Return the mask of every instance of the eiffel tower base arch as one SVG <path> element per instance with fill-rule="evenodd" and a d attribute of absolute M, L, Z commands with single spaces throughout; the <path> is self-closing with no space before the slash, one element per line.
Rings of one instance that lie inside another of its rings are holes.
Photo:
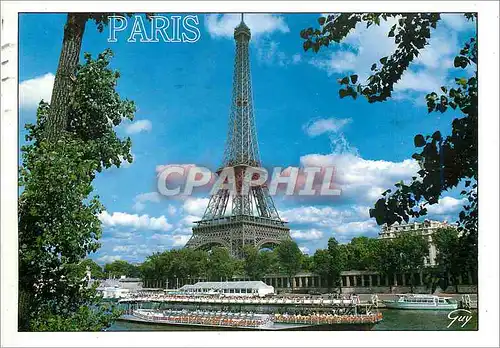
<path fill-rule="evenodd" d="M 236 258 L 243 258 L 243 246 L 250 245 L 259 249 L 267 245 L 277 245 L 286 240 L 290 240 L 289 228 L 280 224 L 273 220 L 252 216 L 230 216 L 224 218 L 212 220 L 206 223 L 199 222 L 198 226 L 193 227 L 193 235 L 187 243 L 185 247 L 195 249 L 209 248 L 214 245 L 219 245 L 228 248 L 230 255 Z"/>

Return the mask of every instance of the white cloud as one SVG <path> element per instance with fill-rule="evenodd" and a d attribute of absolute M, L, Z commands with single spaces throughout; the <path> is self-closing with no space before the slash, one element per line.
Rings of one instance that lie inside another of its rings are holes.
<path fill-rule="evenodd" d="M 177 208 L 174 206 L 170 204 L 167 209 L 167 211 L 168 215 L 173 216 L 177 213 Z"/>
<path fill-rule="evenodd" d="M 142 193 L 136 196 L 134 200 L 135 202 L 133 206 L 133 209 L 138 212 L 139 212 L 145 209 L 145 203 L 148 202 L 159 203 L 161 199 L 161 195 L 157 192 L 150 192 L 146 193 Z"/>
<path fill-rule="evenodd" d="M 276 32 L 288 33 L 289 29 L 282 16 L 271 14 L 246 14 L 244 20 L 246 24 L 250 29 L 253 37 L 257 37 L 263 34 L 268 34 L 278 31 Z M 239 25 L 242 17 L 238 14 L 210 14 L 205 16 L 205 22 L 206 28 L 212 37 L 233 38 L 234 32 L 234 28 Z"/>
<path fill-rule="evenodd" d="M 302 61 L 302 57 L 301 55 L 297 53 L 292 56 L 292 63 L 295 64 L 296 64 Z"/>
<path fill-rule="evenodd" d="M 113 238 L 121 239 L 125 239 L 128 240 L 133 236 L 132 232 L 120 231 L 113 231 Z"/>
<path fill-rule="evenodd" d="M 300 158 L 300 162 L 303 167 L 335 167 L 334 183 L 338 188 L 342 190 L 341 197 L 348 199 L 353 199 L 359 204 L 373 204 L 376 199 L 380 198 L 380 194 L 400 180 L 409 181 L 415 175 L 419 169 L 418 163 L 414 159 L 409 159 L 399 162 L 394 162 L 382 160 L 366 160 L 357 155 L 347 153 L 337 154 L 333 153 L 328 155 L 314 154 L 305 155 Z"/>
<path fill-rule="evenodd" d="M 257 57 L 258 61 L 271 65 L 272 64 L 276 64 L 280 66 L 284 66 L 288 64 L 288 59 L 285 53 L 279 49 L 279 43 L 275 41 L 271 40 L 262 40 L 257 43 Z"/>
<path fill-rule="evenodd" d="M 447 69 L 453 67 L 453 59 L 459 52 L 459 46 L 457 34 L 448 32 L 444 33 L 440 31 L 434 31 L 428 45 L 423 48 L 420 55 L 413 61 L 413 64 L 431 69 Z"/>
<path fill-rule="evenodd" d="M 166 234 L 154 234 L 151 238 L 158 241 L 160 243 L 166 244 L 171 246 L 172 247 L 184 246 L 187 242 L 191 236 L 190 235 L 182 234 L 164 235 Z"/>
<path fill-rule="evenodd" d="M 448 196 L 439 199 L 438 204 L 430 205 L 427 206 L 428 214 L 431 215 L 439 215 L 454 214 L 462 210 L 464 205 L 465 205 L 469 202 L 466 198 L 458 199 Z"/>
<path fill-rule="evenodd" d="M 193 226 L 194 222 L 197 221 L 201 220 L 201 217 L 193 215 L 187 215 L 180 219 L 177 225 L 181 228 L 185 227 L 189 227 Z"/>
<path fill-rule="evenodd" d="M 192 233 L 192 227 L 189 227 L 193 225 L 192 224 L 186 227 L 179 227 L 172 231 L 172 234 L 177 235 L 191 235 Z M 198 221 L 199 219 L 195 220 L 193 221 Z"/>
<path fill-rule="evenodd" d="M 267 38 L 261 38 L 255 42 L 257 59 L 259 63 L 262 63 L 268 65 L 275 65 L 283 67 L 290 65 L 296 65 L 302 61 L 302 56 L 297 53 L 290 56 L 280 49 L 280 43 L 274 40 L 272 40 L 266 37 Z"/>
<path fill-rule="evenodd" d="M 204 214 L 205 210 L 208 206 L 209 200 L 208 198 L 187 198 L 183 205 L 183 210 L 189 214 L 194 215 L 201 216 Z"/>
<path fill-rule="evenodd" d="M 415 91 L 424 93 L 428 93 L 432 91 L 439 91 L 440 87 L 444 85 L 445 81 L 442 75 L 441 76 L 430 72 L 425 71 L 421 71 L 417 72 L 410 70 L 408 70 L 403 73 L 401 80 L 394 86 L 394 92 L 396 93 L 409 90 L 411 91 Z"/>
<path fill-rule="evenodd" d="M 47 74 L 23 81 L 19 85 L 19 105 L 21 109 L 36 109 L 42 99 L 46 102 L 50 102 L 55 75 L 51 73 L 47 73 Z"/>
<path fill-rule="evenodd" d="M 304 254 L 309 254 L 310 250 L 308 247 L 304 246 L 299 246 L 300 251 Z"/>
<path fill-rule="evenodd" d="M 475 27 L 476 23 L 475 21 L 468 21 L 462 13 L 449 13 L 447 14 L 441 14 L 441 19 L 445 25 L 451 29 L 458 31 L 462 31 L 472 29 Z"/>
<path fill-rule="evenodd" d="M 101 263 L 111 263 L 114 261 L 120 260 L 122 259 L 120 255 L 104 255 L 96 260 L 98 261 L 96 262 Z"/>
<path fill-rule="evenodd" d="M 172 245 L 173 247 L 178 246 L 184 246 L 190 238 L 190 236 L 188 235 L 172 235 L 173 243 Z"/>
<path fill-rule="evenodd" d="M 456 33 L 440 30 L 434 30 L 428 45 L 420 51 L 420 55 L 413 61 L 409 69 L 404 72 L 400 81 L 394 85 L 394 91 L 396 94 L 406 91 L 412 91 L 421 92 L 421 95 L 426 94 L 432 91 L 439 91 L 440 87 L 447 83 L 448 70 L 453 69 L 453 60 L 460 50 L 458 39 Z"/>
<path fill-rule="evenodd" d="M 130 251 L 133 247 L 128 245 L 119 245 L 114 247 L 113 248 L 113 252 L 126 252 Z"/>
<path fill-rule="evenodd" d="M 292 238 L 300 240 L 314 240 L 321 239 L 323 236 L 323 232 L 317 229 L 312 228 L 314 229 L 302 230 L 291 230 L 290 234 Z"/>
<path fill-rule="evenodd" d="M 371 65 L 378 62 L 380 58 L 390 55 L 396 48 L 394 38 L 390 38 L 386 35 L 395 21 L 392 19 L 386 22 L 381 22 L 380 26 L 373 25 L 367 29 L 365 24 L 359 23 L 354 30 L 349 33 L 341 46 L 336 46 L 337 49 L 329 53 L 327 58 L 316 57 L 309 61 L 311 64 L 327 72 L 328 76 L 338 73 L 355 73 L 359 74 L 359 80 L 364 83 L 370 72 Z"/>
<path fill-rule="evenodd" d="M 410 99 L 417 105 L 424 105 L 422 96 L 432 91 L 438 91 L 440 87 L 446 84 L 453 71 L 453 59 L 458 53 L 462 44 L 458 39 L 457 32 L 467 30 L 474 30 L 475 22 L 467 22 L 463 14 L 446 14 L 441 16 L 443 21 L 438 23 L 437 29 L 431 31 L 431 38 L 428 45 L 420 51 L 420 55 L 413 61 L 398 83 L 394 87 L 394 100 Z M 361 83 L 366 83 L 366 78 L 371 74 L 370 68 L 374 62 L 380 65 L 379 59 L 386 56 L 390 56 L 397 48 L 393 38 L 389 38 L 388 33 L 391 26 L 396 22 L 393 18 L 386 22 L 382 22 L 380 26 L 373 25 L 368 28 L 362 22 L 356 26 L 355 30 L 351 31 L 341 45 L 335 45 L 329 50 L 325 50 L 327 56 L 317 56 L 308 61 L 314 66 L 325 71 L 327 75 L 357 73 Z"/>
<path fill-rule="evenodd" d="M 156 233 L 151 236 L 151 239 L 156 240 L 158 240 L 164 242 L 170 239 L 172 237 L 170 236 L 171 235 L 161 234 Z"/>
<path fill-rule="evenodd" d="M 328 206 L 324 207 L 310 206 L 301 206 L 278 212 L 285 221 L 292 223 L 303 224 L 312 224 L 323 227 L 342 221 L 346 214 L 350 213 L 345 211 L 333 208 Z"/>
<path fill-rule="evenodd" d="M 324 247 L 327 239 L 334 236 L 339 242 L 344 243 L 357 236 L 366 235 L 376 236 L 379 229 L 374 219 L 369 219 L 368 208 L 370 207 L 352 204 L 339 207 L 323 206 L 302 206 L 296 207 L 280 212 L 280 216 L 290 223 L 292 238 L 301 241 L 305 241 L 312 244 L 308 244 L 309 247 L 315 246 Z M 297 230 L 293 226 L 301 226 Z"/>
<path fill-rule="evenodd" d="M 134 162 L 136 157 L 135 154 L 132 153 L 131 155 L 132 157 L 132 162 L 128 162 L 122 155 L 119 155 L 119 158 L 121 162 L 120 166 L 124 168 L 129 168 Z"/>
<path fill-rule="evenodd" d="M 168 223 L 166 217 L 162 215 L 158 218 L 152 217 L 146 214 L 140 216 L 136 214 L 131 214 L 120 212 L 114 212 L 111 216 L 107 211 L 103 211 L 99 216 L 100 221 L 106 226 L 111 227 L 127 227 L 137 229 L 156 230 L 160 230 L 167 231 L 171 229 L 172 225 Z"/>
<path fill-rule="evenodd" d="M 370 219 L 363 221 L 355 221 L 346 223 L 339 226 L 335 228 L 335 231 L 341 234 L 358 235 L 364 234 L 368 232 L 375 232 L 379 230 L 376 223 L 375 219 Z"/>
<path fill-rule="evenodd" d="M 152 125 L 151 121 L 147 120 L 138 120 L 136 121 L 131 123 L 126 126 L 125 131 L 128 134 L 134 134 L 142 132 L 147 132 L 151 131 L 152 127 Z"/>
<path fill-rule="evenodd" d="M 325 133 L 333 132 L 337 132 L 341 130 L 344 126 L 352 122 L 352 118 L 343 118 L 339 119 L 333 118 L 326 119 L 320 119 L 312 121 L 302 127 L 308 136 L 313 137 L 318 136 Z"/>
<path fill-rule="evenodd" d="M 145 204 L 139 201 L 138 201 L 136 202 L 135 202 L 132 208 L 136 211 L 139 212 L 144 210 L 146 206 Z"/>

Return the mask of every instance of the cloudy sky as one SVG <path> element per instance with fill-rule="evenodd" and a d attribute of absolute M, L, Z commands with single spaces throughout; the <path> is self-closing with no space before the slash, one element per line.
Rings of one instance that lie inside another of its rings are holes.
<path fill-rule="evenodd" d="M 290 224 L 292 236 L 304 252 L 313 253 L 318 248 L 325 247 L 329 237 L 333 236 L 341 242 L 347 242 L 354 236 L 377 236 L 379 229 L 374 220 L 369 218 L 368 211 L 380 194 L 399 180 L 409 180 L 419 168 L 412 159 L 414 134 L 430 134 L 437 130 L 448 135 L 453 112 L 427 115 L 424 95 L 452 82 L 454 76 L 463 76 L 464 72 L 453 69 L 453 59 L 462 45 L 475 32 L 475 26 L 457 14 L 445 15 L 432 34 L 431 43 L 410 67 L 396 87 L 393 98 L 388 102 L 371 105 L 363 100 L 339 100 L 337 78 L 356 71 L 362 79 L 369 75 L 371 65 L 391 53 L 396 45 L 387 35 L 391 22 L 365 28 L 360 26 L 340 45 L 333 45 L 317 54 L 303 51 L 300 30 L 316 24 L 317 14 L 247 15 L 246 21 L 252 32 L 250 51 L 255 112 L 261 157 L 265 166 L 336 166 L 336 183 L 343 189 L 340 197 L 319 200 L 277 196 L 275 202 L 280 214 Z M 134 162 L 99 174 L 93 186 L 107 210 L 100 215 L 103 226 L 102 248 L 91 257 L 102 263 L 118 259 L 140 262 L 153 252 L 182 247 L 190 237 L 192 223 L 201 217 L 208 201 L 205 195 L 176 199 L 167 199 L 156 192 L 157 169 L 170 164 L 194 164 L 214 169 L 221 164 L 227 127 L 232 80 L 234 53 L 233 28 L 239 21 L 239 15 L 199 15 L 201 38 L 197 43 L 126 43 L 126 34 L 118 34 L 118 43 L 107 43 L 108 31 L 99 34 L 92 23 L 87 24 L 82 50 L 96 55 L 108 47 L 116 53 L 111 65 L 121 72 L 118 89 L 122 97 L 134 100 L 137 106 L 136 119 L 119 127 L 118 135 L 132 137 Z M 49 101 L 59 56 L 65 15 L 23 14 L 20 18 L 20 86 L 20 143 L 24 143 L 23 124 L 34 121 L 38 102 L 42 99 Z M 444 194 L 439 204 L 429 209 L 429 218 L 455 221 L 463 203 L 456 190 Z"/>

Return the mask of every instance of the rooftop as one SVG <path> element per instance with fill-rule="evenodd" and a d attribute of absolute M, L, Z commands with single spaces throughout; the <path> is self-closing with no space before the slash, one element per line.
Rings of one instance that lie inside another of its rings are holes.
<path fill-rule="evenodd" d="M 192 285 L 185 285 L 178 290 L 199 289 L 211 289 L 215 290 L 224 289 L 268 289 L 273 287 L 270 286 L 261 281 L 230 281 L 228 282 L 198 282 Z"/>

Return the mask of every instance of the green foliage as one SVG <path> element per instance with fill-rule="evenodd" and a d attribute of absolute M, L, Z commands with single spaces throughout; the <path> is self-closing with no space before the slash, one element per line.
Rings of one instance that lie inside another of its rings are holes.
<path fill-rule="evenodd" d="M 109 68 L 110 61 L 113 55 L 111 49 L 107 49 L 96 58 L 92 59 L 91 54 L 84 53 L 85 64 L 78 66 L 76 72 L 76 81 L 73 87 L 69 104 L 67 128 L 65 136 L 81 141 L 84 148 L 84 156 L 97 164 L 97 171 L 113 166 L 120 167 L 122 161 L 127 160 L 130 164 L 133 160 L 131 153 L 131 141 L 129 137 L 122 140 L 116 134 L 114 127 L 118 126 L 124 119 L 133 120 L 135 109 L 134 103 L 126 99 L 122 100 L 115 89 L 120 75 L 118 71 Z M 47 125 L 47 118 L 49 114 L 49 105 L 42 102 L 39 107 L 36 124 L 28 124 L 24 127 L 30 132 L 26 137 L 26 141 L 33 141 L 33 146 L 38 146 Z"/>
<path fill-rule="evenodd" d="M 384 274 L 388 275 L 396 273 L 406 273 L 420 271 L 424 266 L 424 258 L 428 256 L 429 252 L 429 245 L 425 238 L 417 234 L 411 233 L 403 233 L 392 239 L 379 240 L 379 246 L 376 258 L 377 262 L 377 270 Z"/>
<path fill-rule="evenodd" d="M 159 253 L 155 253 L 147 257 L 145 261 L 139 267 L 141 276 L 144 281 L 158 280 L 162 281 L 169 280 L 171 285 L 177 279 L 196 277 L 202 277 L 206 275 L 208 264 L 208 253 L 201 250 L 182 249 L 178 250 L 170 250 Z"/>
<path fill-rule="evenodd" d="M 347 258 L 346 263 L 346 269 L 355 270 L 368 270 L 373 269 L 375 262 L 375 258 L 378 250 L 377 249 L 379 245 L 379 240 L 371 238 L 365 237 L 354 237 L 346 247 L 345 253 Z"/>
<path fill-rule="evenodd" d="M 402 233 L 395 238 L 393 242 L 396 250 L 399 251 L 398 270 L 401 273 L 405 273 L 414 272 L 420 270 L 424 267 L 424 258 L 429 256 L 429 244 L 425 238 L 425 237 L 412 233 Z"/>
<path fill-rule="evenodd" d="M 328 241 L 328 245 L 327 249 L 317 249 L 313 257 L 313 269 L 315 273 L 319 274 L 322 278 L 327 280 L 328 288 L 335 286 L 340 286 L 341 274 L 342 271 L 347 270 L 348 255 L 349 251 L 346 245 L 340 245 L 335 238 L 331 237 Z"/>
<path fill-rule="evenodd" d="M 414 139 L 415 146 L 423 150 L 411 156 L 420 163 L 421 169 L 409 185 L 402 182 L 395 184 L 396 191 L 386 190 L 370 212 L 370 216 L 376 218 L 378 224 L 386 223 L 390 225 L 396 222 L 408 222 L 411 217 L 416 218 L 427 215 L 427 205 L 437 204 L 441 193 L 465 183 L 465 188 L 462 192 L 469 202 L 460 214 L 460 229 L 471 235 L 469 242 L 477 249 L 477 179 L 478 142 L 477 83 L 477 38 L 473 37 L 466 43 L 454 60 L 454 67 L 461 69 L 471 67 L 475 70 L 472 76 L 456 78 L 454 87 L 442 86 L 440 95 L 434 91 L 426 96 L 428 111 L 443 113 L 451 108 L 460 112 L 463 117 L 452 119 L 452 133 L 445 137 L 438 131 L 431 135 L 416 135 Z M 401 78 L 404 72 L 427 44 L 440 19 L 439 13 L 348 13 L 318 18 L 319 29 L 309 28 L 302 30 L 300 34 L 304 41 L 303 46 L 305 51 L 311 49 L 316 52 L 333 42 L 340 43 L 361 23 L 365 23 L 367 27 L 388 20 L 395 22 L 388 32 L 388 37 L 394 38 L 396 49 L 390 56 L 383 57 L 371 66 L 372 73 L 365 82 L 359 81 L 357 75 L 346 76 L 337 80 L 342 87 L 339 91 L 340 98 L 363 96 L 371 103 L 385 101 L 391 97 L 394 86 Z M 476 14 L 465 13 L 466 20 L 476 20 Z"/>
<path fill-rule="evenodd" d="M 74 272 L 82 279 L 87 276 L 87 271 L 88 269 L 91 273 L 91 278 L 94 279 L 104 279 L 107 277 L 104 273 L 102 268 L 96 262 L 91 259 L 87 258 L 77 264 L 69 264 L 68 267 L 72 267 L 74 268 Z"/>
<path fill-rule="evenodd" d="M 330 274 L 333 285 L 339 285 L 341 278 L 341 273 L 346 267 L 347 256 L 346 253 L 346 248 L 339 244 L 336 239 L 332 237 L 328 241 L 328 246 L 327 250 L 330 256 L 331 264 L 332 262 L 331 269 L 331 274 Z"/>
<path fill-rule="evenodd" d="M 59 325 L 80 320 L 81 328 L 88 328 L 91 322 L 105 322 L 112 317 L 112 312 L 93 311 L 88 323 L 84 321 L 85 312 L 83 308 L 98 303 L 94 289 L 87 289 L 77 265 L 100 246 L 98 240 L 101 235 L 101 224 L 97 216 L 104 209 L 96 196 L 92 196 L 92 183 L 97 171 L 112 165 L 119 166 L 120 158 L 131 159 L 129 139 L 121 141 L 112 128 L 122 121 L 116 118 L 114 108 L 119 107 L 124 116 L 132 120 L 134 108 L 131 102 L 121 100 L 115 90 L 118 75 L 107 67 L 111 56 L 111 51 L 106 51 L 95 61 L 86 54 L 86 63 L 77 68 L 75 92 L 69 101 L 71 120 L 68 130 L 54 143 L 49 143 L 42 137 L 50 107 L 47 103 L 41 102 L 37 111 L 37 124 L 26 124 L 28 145 L 22 147 L 22 165 L 20 169 L 19 184 L 23 189 L 19 199 L 19 326 L 21 330 L 45 329 L 51 320 Z"/>
<path fill-rule="evenodd" d="M 208 268 L 207 273 L 209 280 L 216 281 L 226 280 L 230 280 L 234 274 L 235 270 L 235 262 L 231 257 L 227 248 L 217 247 L 213 248 L 209 254 L 208 261 Z"/>
<path fill-rule="evenodd" d="M 427 205 L 437 204 L 441 193 L 463 184 L 464 188 L 461 193 L 468 201 L 463 210 L 459 215 L 460 229 L 472 234 L 470 242 L 472 246 L 477 246 L 477 234 L 478 202 L 477 190 L 478 170 L 478 147 L 477 68 L 474 76 L 467 79 L 463 78 L 455 79 L 457 87 L 453 88 L 441 87 L 442 93 L 440 97 L 434 92 L 427 95 L 427 104 L 429 112 L 437 112 L 444 113 L 449 107 L 459 110 L 463 117 L 452 120 L 452 129 L 451 134 L 445 137 L 438 131 L 431 135 L 424 136 L 420 134 L 415 136 L 415 146 L 423 149 L 411 156 L 420 163 L 421 169 L 409 185 L 402 183 L 395 184 L 397 188 L 393 193 L 385 195 L 376 202 L 374 209 L 370 209 L 370 215 L 376 218 L 379 224 L 386 223 L 391 224 L 395 222 L 408 221 L 410 217 L 419 217 L 427 214 Z M 460 51 L 460 57 L 466 60 L 468 64 L 477 64 L 477 46 L 475 38 Z"/>
<path fill-rule="evenodd" d="M 391 55 L 380 59 L 380 64 L 374 63 L 371 68 L 373 72 L 366 83 L 358 82 L 358 75 L 347 76 L 338 80 L 345 88 L 338 90 L 341 98 L 348 96 L 355 98 L 359 95 L 364 96 L 370 103 L 384 101 L 390 98 L 395 84 L 400 78 L 411 62 L 418 56 L 420 52 L 429 42 L 431 35 L 431 28 L 435 28 L 440 18 L 439 13 L 343 13 L 320 18 L 319 23 L 321 27 L 317 29 L 311 28 L 303 29 L 299 35 L 304 39 L 303 47 L 305 51 L 311 49 L 315 52 L 319 51 L 322 46 L 328 47 L 332 42 L 339 43 L 343 41 L 351 31 L 361 23 L 366 23 L 366 27 L 373 25 L 380 25 L 381 21 L 394 20 L 395 24 L 389 30 L 388 37 L 393 37 L 397 47 Z"/>
<path fill-rule="evenodd" d="M 292 240 L 285 240 L 280 243 L 276 248 L 277 258 L 281 267 L 282 272 L 290 278 L 299 272 L 301 265 L 302 253 L 299 248 L 297 244 Z"/>
<path fill-rule="evenodd" d="M 390 239 L 382 239 L 377 241 L 378 247 L 375 257 L 374 269 L 384 275 L 392 275 L 398 272 L 400 268 L 398 264 L 399 264 L 399 260 L 400 252 L 395 246 L 394 240 Z"/>
<path fill-rule="evenodd" d="M 329 288 L 333 286 L 337 287 L 341 285 L 341 271 L 356 270 L 361 271 L 368 270 L 377 271 L 384 275 L 393 275 L 397 273 L 404 273 L 417 272 L 423 268 L 424 264 L 424 257 L 428 255 L 428 244 L 421 236 L 407 233 L 399 236 L 393 239 L 379 239 L 364 237 L 354 237 L 349 244 L 340 244 L 333 238 L 329 239 L 327 249 L 317 249 L 313 257 L 313 263 L 312 270 L 326 280 Z"/>
<path fill-rule="evenodd" d="M 450 228 L 444 228 L 438 230 L 433 236 L 433 240 L 436 246 L 437 253 L 436 260 L 437 265 L 435 274 L 438 279 L 443 282 L 448 282 L 448 274 L 452 282 L 457 287 L 459 277 L 468 271 L 475 272 L 477 269 L 477 255 L 470 251 L 475 249 L 470 244 L 470 234 L 460 234 L 456 229 Z"/>
<path fill-rule="evenodd" d="M 243 269 L 245 274 L 252 280 L 261 280 L 264 275 L 269 272 L 273 259 L 271 251 L 260 251 L 250 245 L 248 245 L 243 248 Z"/>
<path fill-rule="evenodd" d="M 32 331 L 42 331 L 59 332 L 63 331 L 70 332 L 79 332 L 84 331 L 88 332 L 95 331 L 102 331 L 102 329 L 110 326 L 123 312 L 110 304 L 103 303 L 93 308 L 88 305 L 81 306 L 73 312 L 68 315 L 55 315 L 50 312 L 43 312 L 40 316 L 35 318 L 32 323 Z M 106 313 L 106 315 L 102 315 L 102 313 Z M 98 304 L 101 301 L 97 300 Z"/>
<path fill-rule="evenodd" d="M 141 274 L 138 266 L 131 264 L 126 261 L 122 260 L 117 260 L 105 265 L 104 270 L 108 278 L 118 278 L 124 276 L 133 278 L 140 277 Z"/>
<path fill-rule="evenodd" d="M 313 267 L 313 257 L 309 255 L 305 254 L 302 255 L 301 264 L 301 270 L 307 272 L 311 272 Z"/>
<path fill-rule="evenodd" d="M 331 282 L 333 271 L 333 266 L 332 259 L 327 249 L 317 249 L 313 257 L 313 261 L 312 268 L 313 272 L 317 274 L 322 278 L 327 280 L 328 284 L 331 284 Z"/>

